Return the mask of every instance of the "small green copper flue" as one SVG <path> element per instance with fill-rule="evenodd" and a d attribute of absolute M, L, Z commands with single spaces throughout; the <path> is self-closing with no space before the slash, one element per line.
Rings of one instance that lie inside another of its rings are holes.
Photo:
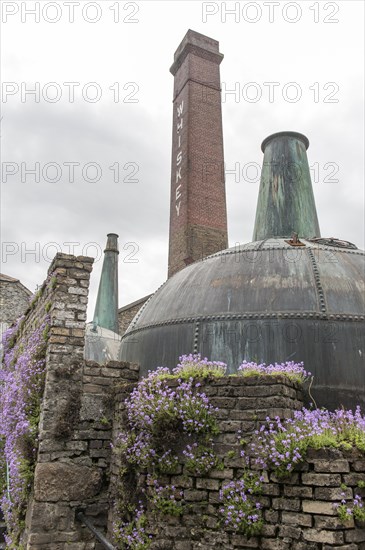
<path fill-rule="evenodd" d="M 100 327 L 108 329 L 118 334 L 119 333 L 118 318 L 118 257 L 119 253 L 118 248 L 118 235 L 111 233 L 107 235 L 107 244 L 104 253 L 104 258 L 96 305 L 94 315 L 93 322 Z"/>
<path fill-rule="evenodd" d="M 301 133 L 286 131 L 270 135 L 263 142 L 261 146 L 264 156 L 253 237 L 253 241 L 275 237 L 289 237 L 296 232 L 299 238 L 307 238 L 320 237 L 320 232 L 306 151 L 309 145 L 308 139 Z"/>

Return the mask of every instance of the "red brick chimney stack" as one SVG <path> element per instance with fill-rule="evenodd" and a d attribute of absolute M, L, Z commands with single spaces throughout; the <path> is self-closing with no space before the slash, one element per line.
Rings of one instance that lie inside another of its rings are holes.
<path fill-rule="evenodd" d="M 170 221 L 169 256 L 168 277 L 191 263 L 228 247 L 222 123 L 220 79 L 219 67 L 223 57 L 219 50 L 219 42 L 189 29 L 174 55 L 174 62 L 170 70 L 174 77 L 172 157 Z"/>

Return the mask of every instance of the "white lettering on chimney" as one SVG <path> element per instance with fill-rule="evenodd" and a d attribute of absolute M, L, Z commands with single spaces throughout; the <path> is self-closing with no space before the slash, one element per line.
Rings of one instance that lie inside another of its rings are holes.
<path fill-rule="evenodd" d="M 176 179 L 175 183 L 178 184 L 179 180 L 183 180 L 182 179 L 181 171 L 182 167 L 181 165 L 183 160 L 183 152 L 181 148 L 181 132 L 183 128 L 183 120 L 184 100 L 177 107 L 177 124 L 176 129 L 178 141 L 178 149 L 176 159 Z M 182 190 L 182 183 L 176 186 L 175 195 L 175 206 L 178 217 L 180 213 L 181 200 L 179 200 L 182 196 L 181 188 Z"/>

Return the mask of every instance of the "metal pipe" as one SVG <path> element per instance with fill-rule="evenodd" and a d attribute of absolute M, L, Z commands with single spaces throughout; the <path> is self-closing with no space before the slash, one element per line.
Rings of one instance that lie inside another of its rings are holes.
<path fill-rule="evenodd" d="M 86 526 L 94 535 L 97 539 L 103 546 L 105 548 L 108 550 L 116 550 L 116 548 L 106 539 L 102 533 L 96 529 L 85 515 L 81 511 L 77 511 L 76 514 L 76 519 L 78 520 Z"/>

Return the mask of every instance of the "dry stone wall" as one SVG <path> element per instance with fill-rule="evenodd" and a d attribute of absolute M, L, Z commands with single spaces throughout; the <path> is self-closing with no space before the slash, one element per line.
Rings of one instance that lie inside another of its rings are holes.
<path fill-rule="evenodd" d="M 347 498 L 352 498 L 355 493 L 364 495 L 364 490 L 357 487 L 359 481 L 365 481 L 365 456 L 358 451 L 342 452 L 336 449 L 311 450 L 305 462 L 284 481 L 278 480 L 273 473 L 265 474 L 262 495 L 257 497 L 263 508 L 264 525 L 260 536 L 249 538 L 226 528 L 222 524 L 220 491 L 225 484 L 242 477 L 245 470 L 245 461 L 240 456 L 241 438 L 248 439 L 267 417 L 278 416 L 282 419 L 292 417 L 293 410 L 302 408 L 303 397 L 299 386 L 283 377 L 278 378 L 266 377 L 253 378 L 227 377 L 203 383 L 199 390 L 205 392 L 214 406 L 219 407 L 218 413 L 220 433 L 214 440 L 214 450 L 224 464 L 224 469 L 211 470 L 207 475 L 193 475 L 186 467 L 186 462 L 183 458 L 172 474 L 158 477 L 160 484 L 173 486 L 177 492 L 183 491 L 184 512 L 181 517 L 163 515 L 152 508 L 147 508 L 148 530 L 152 537 L 151 550 L 222 550 L 237 549 L 298 550 L 328 550 L 333 549 L 354 550 L 365 550 L 365 529 L 355 525 L 353 521 L 341 522 L 332 504 L 341 500 L 341 494 L 344 490 Z M 109 513 L 109 536 L 111 539 L 113 523 L 119 519 L 118 504 L 123 508 L 123 500 L 133 493 L 120 476 L 121 469 L 125 465 L 116 446 L 113 456 L 111 470 L 111 486 L 113 490 L 113 501 L 117 503 Z M 134 386 L 129 386 L 118 395 L 113 437 L 123 430 L 125 414 L 125 399 Z M 146 471 L 139 471 L 136 476 L 134 492 L 138 493 L 146 478 Z"/>

